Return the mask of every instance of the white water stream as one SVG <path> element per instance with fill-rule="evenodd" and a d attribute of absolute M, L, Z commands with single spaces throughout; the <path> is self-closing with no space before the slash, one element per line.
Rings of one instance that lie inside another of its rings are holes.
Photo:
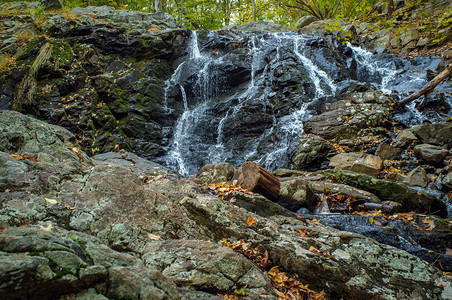
<path fill-rule="evenodd" d="M 169 166 L 185 176 L 194 173 L 204 164 L 233 160 L 239 155 L 242 161 L 253 160 L 270 170 L 287 164 L 289 153 L 298 144 L 303 131 L 303 123 L 311 116 L 308 107 L 311 102 L 327 97 L 334 97 L 338 88 L 326 67 L 313 60 L 312 49 L 309 43 L 313 41 L 313 37 L 288 33 L 279 33 L 250 36 L 242 51 L 246 51 L 249 74 L 249 81 L 228 96 L 223 96 L 228 79 L 220 70 L 230 58 L 219 55 L 217 51 L 204 50 L 199 44 L 197 32 L 193 31 L 190 39 L 186 59 L 176 69 L 172 76 L 166 81 L 164 105 L 167 112 L 173 112 L 173 108 L 168 107 L 168 96 L 176 91 L 183 102 L 183 110 L 174 126 L 172 140 L 165 158 Z M 368 51 L 348 44 L 353 52 L 353 58 L 357 65 L 358 81 L 367 82 L 386 94 L 390 94 L 394 91 L 400 94 L 406 93 L 413 88 L 422 87 L 426 82 L 425 72 L 407 72 L 398 68 L 393 60 L 384 60 Z M 307 75 L 307 83 L 314 92 L 310 99 L 301 97 L 293 101 L 287 115 L 275 117 L 271 109 L 271 99 L 275 93 L 272 89 L 277 79 L 275 75 L 276 70 L 288 62 L 287 55 L 291 55 L 296 64 L 290 68 L 302 68 Z M 261 112 L 273 120 L 271 126 L 267 126 L 260 136 L 254 136 L 243 146 L 241 154 L 229 149 L 230 141 L 225 139 L 224 131 L 229 121 L 244 117 L 243 108 L 261 107 Z M 410 112 L 417 121 L 421 121 L 426 118 L 413 108 Z M 395 79 L 401 77 L 405 78 L 403 85 Z M 219 104 L 222 108 L 219 112 L 212 107 Z M 261 145 L 267 145 L 264 152 Z"/>

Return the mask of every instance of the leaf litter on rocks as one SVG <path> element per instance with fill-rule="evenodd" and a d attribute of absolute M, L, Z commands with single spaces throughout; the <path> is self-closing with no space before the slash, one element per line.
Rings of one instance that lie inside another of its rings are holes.
<path fill-rule="evenodd" d="M 270 278 L 271 283 L 279 300 L 319 300 L 324 299 L 325 293 L 324 291 L 319 292 L 309 289 L 308 285 L 301 282 L 293 275 L 280 271 L 278 266 L 273 266 L 267 272 Z M 220 244 L 242 254 L 246 257 L 254 262 L 263 270 L 267 270 L 272 264 L 269 258 L 268 252 L 260 247 L 253 247 L 252 243 L 241 240 L 233 242 L 223 239 Z M 239 296 L 247 296 L 236 292 L 242 290 L 246 291 L 246 286 L 238 290 L 234 291 L 234 295 L 218 295 L 222 298 L 232 300 L 238 300 L 242 298 Z M 312 247 L 309 250 L 326 257 L 332 258 L 325 252 Z"/>

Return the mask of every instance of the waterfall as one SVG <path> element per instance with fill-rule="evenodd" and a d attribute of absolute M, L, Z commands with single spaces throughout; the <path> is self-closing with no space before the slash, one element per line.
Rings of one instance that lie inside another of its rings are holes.
<path fill-rule="evenodd" d="M 358 80 L 368 82 L 378 90 L 388 95 L 396 93 L 400 99 L 408 96 L 410 92 L 414 92 L 421 89 L 428 83 L 427 74 L 425 70 L 429 69 L 433 70 L 437 68 L 440 61 L 439 59 L 428 59 L 420 57 L 411 61 L 406 59 L 384 55 L 376 55 L 365 49 L 354 46 L 349 43 L 347 45 L 353 52 L 353 56 L 358 66 Z M 394 117 L 396 120 L 409 125 L 420 123 L 428 118 L 415 108 L 415 102 L 412 102 L 407 105 L 407 111 Z M 445 82 L 436 87 L 436 91 L 450 91 L 450 83 L 448 89 Z M 452 102 L 448 101 L 450 106 Z"/>
<path fill-rule="evenodd" d="M 297 145 L 303 132 L 303 122 L 316 112 L 309 111 L 310 103 L 334 98 L 340 81 L 347 79 L 335 65 L 334 56 L 328 57 L 317 46 L 322 40 L 316 37 L 291 33 L 276 33 L 241 35 L 230 34 L 223 36 L 221 32 L 211 32 L 199 39 L 198 32 L 193 31 L 188 44 L 186 60 L 179 65 L 165 84 L 164 103 L 165 111 L 178 113 L 179 117 L 173 128 L 173 134 L 164 159 L 169 166 L 185 176 L 195 173 L 205 164 L 228 161 L 237 166 L 247 160 L 253 160 L 270 170 L 281 167 L 287 167 L 289 156 Z M 413 62 L 410 66 L 416 72 L 403 72 L 399 66 L 402 60 L 375 55 L 368 51 L 348 44 L 352 52 L 347 70 L 356 70 L 357 80 L 370 84 L 376 89 L 389 94 L 394 92 L 400 95 L 408 93 L 411 89 L 423 86 L 427 81 L 425 71 L 426 65 L 434 68 L 437 62 L 427 61 Z M 413 116 L 412 111 L 408 120 L 420 121 L 426 118 L 421 114 Z"/>

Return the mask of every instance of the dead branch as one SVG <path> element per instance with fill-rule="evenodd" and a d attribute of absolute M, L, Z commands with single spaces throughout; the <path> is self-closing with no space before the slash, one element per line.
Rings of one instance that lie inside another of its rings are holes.
<path fill-rule="evenodd" d="M 395 107 L 400 107 L 405 105 L 410 102 L 432 91 L 438 84 L 449 76 L 452 72 L 452 63 L 449 63 L 445 70 L 444 70 L 438 75 L 429 82 L 429 83 L 416 93 L 409 96 L 405 98 L 400 101 L 395 103 Z"/>

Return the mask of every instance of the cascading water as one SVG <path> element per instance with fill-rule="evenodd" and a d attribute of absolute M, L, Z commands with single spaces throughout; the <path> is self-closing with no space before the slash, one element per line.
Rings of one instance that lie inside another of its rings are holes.
<path fill-rule="evenodd" d="M 358 66 L 358 80 L 370 83 L 376 88 L 387 95 L 396 94 L 400 97 L 406 97 L 411 92 L 419 90 L 428 83 L 427 72 L 424 70 L 435 70 L 441 61 L 440 59 L 419 57 L 415 59 L 409 60 L 396 57 L 381 55 L 376 55 L 365 49 L 354 46 L 348 43 L 348 47 L 353 50 L 353 57 Z M 413 125 L 419 123 L 429 118 L 415 108 L 415 102 L 412 102 L 407 105 L 407 109 L 405 112 L 395 116 L 395 120 L 399 121 L 408 125 Z M 449 93 L 451 89 L 451 84 L 443 82 L 435 88 L 437 92 Z M 452 100 L 450 96 L 445 99 L 449 106 L 452 106 Z"/>
<path fill-rule="evenodd" d="M 311 103 L 329 98 L 334 99 L 340 81 L 352 79 L 364 82 L 387 94 L 405 95 L 411 90 L 420 88 L 428 81 L 424 69 L 437 67 L 439 60 L 428 60 L 412 63 L 409 67 L 416 72 L 406 72 L 399 65 L 408 63 L 399 59 L 374 55 L 370 52 L 348 44 L 353 54 L 349 59 L 349 69 L 345 60 L 343 64 L 347 72 L 341 72 L 340 67 L 335 67 L 338 59 L 325 56 L 318 45 L 322 42 L 320 38 L 292 33 L 241 35 L 230 34 L 222 37 L 218 32 L 203 33 L 203 47 L 199 44 L 197 32 L 193 32 L 189 42 L 186 60 L 178 66 L 165 86 L 165 104 L 183 102 L 183 110 L 179 109 L 179 117 L 173 129 L 173 135 L 165 160 L 169 166 L 185 175 L 196 173 L 204 164 L 227 161 L 237 166 L 247 160 L 255 160 L 269 170 L 287 166 L 290 154 L 296 146 L 303 131 L 303 122 L 314 113 L 307 109 Z M 422 121 L 425 117 L 419 114 L 415 120 Z M 407 119 L 413 121 L 413 113 L 409 112 L 411 116 Z M 177 110 L 176 106 L 166 110 Z M 356 67 L 352 68 L 352 61 Z"/>

